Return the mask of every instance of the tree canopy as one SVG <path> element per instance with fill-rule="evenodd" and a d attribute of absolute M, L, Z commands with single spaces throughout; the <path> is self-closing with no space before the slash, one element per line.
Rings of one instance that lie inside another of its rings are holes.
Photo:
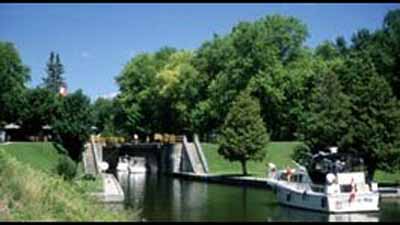
<path fill-rule="evenodd" d="M 0 126 L 9 123 L 17 123 L 21 122 L 22 110 L 20 110 L 24 108 L 24 103 L 23 101 L 26 88 L 25 84 L 30 80 L 29 69 L 28 67 L 24 65 L 17 50 L 13 44 L 8 42 L 0 42 Z"/>
<path fill-rule="evenodd" d="M 93 124 L 92 110 L 89 97 L 83 94 L 82 90 L 78 90 L 64 97 L 60 96 L 61 100 L 60 110 L 58 115 L 53 124 L 53 130 L 57 137 L 59 142 L 67 149 L 71 158 L 77 161 L 80 159 L 84 144 L 88 139 L 92 132 L 91 128 Z"/>

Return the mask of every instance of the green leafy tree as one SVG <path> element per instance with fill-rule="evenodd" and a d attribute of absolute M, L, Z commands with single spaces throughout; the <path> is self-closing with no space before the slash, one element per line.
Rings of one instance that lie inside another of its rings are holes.
<path fill-rule="evenodd" d="M 70 157 L 76 161 L 79 161 L 83 148 L 84 143 L 87 141 L 90 135 L 92 124 L 93 126 L 92 110 L 89 97 L 83 94 L 81 90 L 79 90 L 64 97 L 60 97 L 61 99 L 60 112 L 55 121 L 53 125 L 53 130 L 57 136 L 60 142 L 68 151 Z"/>
<path fill-rule="evenodd" d="M 122 106 L 124 113 L 120 112 L 126 119 L 127 126 L 131 133 L 141 133 L 147 135 L 156 132 L 181 133 L 191 132 L 192 128 L 192 109 L 199 98 L 199 90 L 198 73 L 191 63 L 193 56 L 192 52 L 182 51 L 177 51 L 170 48 L 163 48 L 153 54 L 146 54 L 138 55 L 127 64 L 121 74 L 117 79 L 120 86 L 120 95 L 118 99 Z"/>
<path fill-rule="evenodd" d="M 357 52 L 369 56 L 373 62 L 377 73 L 385 77 L 385 78 L 389 83 L 395 96 L 399 99 L 400 77 L 399 71 L 400 71 L 400 31 L 400 9 L 390 10 L 385 16 L 381 29 L 377 29 L 373 33 L 366 29 L 362 29 L 355 33 L 352 38 L 352 44 L 349 50 L 352 52 Z"/>
<path fill-rule="evenodd" d="M 348 53 L 349 49 L 347 45 L 347 43 L 344 37 L 342 36 L 340 36 L 336 38 L 335 45 L 336 48 L 341 55 L 346 55 Z"/>
<path fill-rule="evenodd" d="M 46 71 L 47 75 L 48 76 L 43 78 L 43 83 L 44 87 L 48 89 L 54 93 L 58 93 L 60 89 L 61 86 L 65 84 L 65 83 L 64 79 L 62 75 L 65 71 L 64 72 L 64 67 L 60 59 L 59 54 L 54 54 L 56 53 L 52 52 L 50 54 L 49 60 L 47 64 Z"/>
<path fill-rule="evenodd" d="M 340 54 L 339 50 L 336 47 L 332 42 L 326 41 L 316 47 L 315 52 L 316 55 L 321 57 L 325 60 L 331 60 L 338 57 Z"/>
<path fill-rule="evenodd" d="M 123 114 L 126 119 L 126 126 L 128 134 L 138 133 L 142 135 L 149 135 L 153 131 L 158 130 L 158 125 L 159 123 L 157 115 L 161 109 L 158 98 L 157 98 L 159 90 L 155 88 L 157 84 L 156 79 L 157 72 L 165 65 L 168 58 L 174 51 L 169 48 L 165 48 L 154 54 L 149 54 L 145 53 L 135 56 L 124 68 L 116 80 L 120 87 L 120 96 L 118 96 L 118 101 L 122 104 Z"/>
<path fill-rule="evenodd" d="M 227 159 L 231 161 L 238 161 L 242 164 L 243 175 L 248 175 L 246 164 L 248 160 L 252 160 L 259 161 L 263 160 L 266 154 L 265 148 L 269 141 L 269 137 L 260 114 L 260 107 L 258 101 L 251 97 L 248 91 L 243 91 L 234 101 L 229 112 L 222 128 L 220 136 L 218 141 L 220 146 L 218 152 Z"/>
<path fill-rule="evenodd" d="M 271 137 L 285 139 L 292 128 L 287 128 L 283 123 L 286 117 L 290 117 L 287 107 L 280 105 L 286 97 L 285 92 L 280 89 L 285 81 L 282 74 L 291 74 L 284 69 L 295 61 L 300 60 L 306 55 L 303 44 L 308 34 L 307 27 L 295 18 L 276 15 L 272 15 L 253 22 L 242 22 L 235 26 L 229 34 L 223 37 L 215 36 L 213 40 L 202 45 L 196 53 L 194 64 L 199 72 L 201 79 L 206 79 L 202 83 L 202 90 L 207 90 L 206 95 L 202 94 L 199 101 L 194 110 L 195 123 L 197 127 L 202 125 L 208 128 L 202 130 L 216 130 L 222 125 L 230 107 L 228 107 L 239 93 L 250 85 L 254 90 L 262 105 L 262 115 L 266 124 L 271 130 Z M 282 131 L 279 127 L 285 127 Z M 275 115 L 286 115 L 281 117 Z"/>
<path fill-rule="evenodd" d="M 184 51 L 180 51 L 171 55 L 164 67 L 156 75 L 156 88 L 158 90 L 158 98 L 163 110 L 159 111 L 162 113 L 159 118 L 162 123 L 160 126 L 160 130 L 169 132 L 184 133 L 191 132 L 193 129 L 193 122 L 191 113 L 192 109 L 199 99 L 199 83 L 197 79 L 199 75 L 196 69 L 192 66 L 191 61 L 193 54 L 190 52 Z"/>
<path fill-rule="evenodd" d="M 335 145 L 339 147 L 341 152 L 353 153 L 362 157 L 367 165 L 368 179 L 373 179 L 374 172 L 378 169 L 391 172 L 399 168 L 400 148 L 400 117 L 399 102 L 395 98 L 390 87 L 384 77 L 378 75 L 370 56 L 362 52 L 351 53 L 346 60 L 333 64 L 332 69 L 322 80 L 323 81 L 314 91 L 310 106 L 303 119 L 301 132 L 303 139 L 309 148 L 314 153 L 322 148 Z"/>
<path fill-rule="evenodd" d="M 341 146 L 347 133 L 349 128 L 348 119 L 351 115 L 351 105 L 349 97 L 343 93 L 343 88 L 338 79 L 336 74 L 332 72 L 320 76 L 317 81 L 317 85 L 313 91 L 308 111 L 304 113 L 301 119 L 299 133 L 302 134 L 301 139 L 303 139 L 306 145 L 315 153 L 329 146 Z"/>
<path fill-rule="evenodd" d="M 17 50 L 13 44 L 8 42 L 0 42 L 0 126 L 5 123 L 16 123 L 20 122 L 23 111 L 20 109 L 24 108 L 24 93 L 26 89 L 25 83 L 30 80 L 29 72 L 29 68 L 24 65 L 19 55 Z"/>
<path fill-rule="evenodd" d="M 374 44 L 371 49 L 373 52 L 373 60 L 378 73 L 383 75 L 387 80 L 391 86 L 393 92 L 398 99 L 400 99 L 400 92 L 397 90 L 400 90 L 400 49 L 400 10 L 399 9 L 395 10 L 392 10 L 387 13 L 384 19 L 383 25 L 381 30 L 377 31 L 375 35 Z"/>
<path fill-rule="evenodd" d="M 42 127 L 46 125 L 52 125 L 55 121 L 59 112 L 60 100 L 56 94 L 52 92 L 47 89 L 38 87 L 39 88 L 30 89 L 26 92 L 25 103 L 28 107 L 21 108 L 24 112 L 23 121 L 23 125 L 22 127 L 27 134 L 36 134 L 41 131 Z"/>
<path fill-rule="evenodd" d="M 124 132 L 124 127 L 126 118 L 119 102 L 116 98 L 110 99 L 102 98 L 98 98 L 94 103 L 92 108 L 93 113 L 94 123 L 97 128 L 97 132 L 102 134 L 106 136 L 111 136 L 120 135 L 125 136 L 128 134 Z"/>
<path fill-rule="evenodd" d="M 366 162 L 369 176 L 371 180 L 376 169 L 380 169 L 391 172 L 399 168 L 400 148 L 400 103 L 394 96 L 391 88 L 385 78 L 377 73 L 371 58 L 366 54 L 358 53 L 352 55 L 345 63 L 343 72 L 340 78 L 345 89 L 345 93 L 350 96 L 352 107 L 351 117 L 349 117 L 350 122 L 348 133 L 343 146 L 344 149 L 361 154 Z"/>

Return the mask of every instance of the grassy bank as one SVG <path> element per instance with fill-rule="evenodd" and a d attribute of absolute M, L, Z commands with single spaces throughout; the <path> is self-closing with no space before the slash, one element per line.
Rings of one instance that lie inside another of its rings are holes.
<path fill-rule="evenodd" d="M 290 157 L 294 150 L 296 146 L 300 144 L 300 142 L 270 142 L 266 148 L 267 152 L 266 156 L 262 162 L 258 162 L 248 161 L 248 170 L 252 175 L 257 176 L 266 176 L 267 162 L 272 162 L 277 165 L 278 168 L 284 168 L 287 166 L 294 166 Z M 220 173 L 224 174 L 231 173 L 242 173 L 241 167 L 239 162 L 230 162 L 225 159 L 217 152 L 218 144 L 202 143 L 203 150 L 208 162 L 209 170 L 212 173 Z M 385 182 L 392 183 L 396 182 L 400 183 L 400 171 L 393 173 L 389 173 L 381 171 L 377 171 L 375 175 L 375 180 L 379 182 Z"/>
<path fill-rule="evenodd" d="M 52 143 L 14 143 L 9 145 L 0 145 L 0 221 L 7 220 L 16 221 L 107 221 L 112 221 L 127 220 L 129 216 L 122 212 L 116 213 L 110 212 L 101 204 L 96 202 L 94 198 L 89 195 L 91 191 L 98 191 L 99 187 L 102 187 L 102 182 L 99 178 L 93 181 L 77 178 L 71 181 L 64 180 L 53 171 L 60 155 Z"/>
<path fill-rule="evenodd" d="M 293 149 L 301 142 L 271 142 L 266 148 L 267 154 L 263 161 L 259 162 L 249 161 L 248 164 L 248 170 L 252 175 L 259 176 L 265 176 L 268 162 L 272 162 L 279 167 L 283 167 L 287 165 L 293 166 L 292 160 L 290 159 L 290 155 L 293 151 Z M 218 144 L 202 143 L 202 147 L 208 163 L 210 173 L 242 173 L 240 162 L 230 162 L 224 158 L 217 152 Z"/>
<path fill-rule="evenodd" d="M 61 146 L 59 148 L 61 149 L 56 148 L 56 144 L 49 142 L 16 142 L 11 144 L 5 145 L 0 145 L 0 149 L 1 148 L 7 151 L 10 155 L 14 157 L 19 161 L 23 163 L 29 164 L 31 166 L 35 169 L 41 170 L 45 172 L 50 172 L 56 167 L 60 153 L 63 150 Z"/>

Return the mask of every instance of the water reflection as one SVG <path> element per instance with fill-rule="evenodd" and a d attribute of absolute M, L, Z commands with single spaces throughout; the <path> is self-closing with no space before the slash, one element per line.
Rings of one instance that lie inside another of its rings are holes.
<path fill-rule="evenodd" d="M 146 173 L 133 173 L 123 172 L 119 172 L 117 173 L 118 179 L 119 181 L 125 194 L 125 200 L 127 204 L 133 207 L 137 207 L 143 205 L 143 202 L 145 194 L 146 177 Z"/>
<path fill-rule="evenodd" d="M 396 217 L 400 212 L 400 208 L 398 203 L 386 203 L 382 202 L 380 213 L 374 213 L 328 214 L 278 205 L 274 193 L 265 189 L 259 188 L 250 188 L 190 181 L 186 180 L 151 174 L 130 174 L 126 173 L 117 175 L 126 196 L 127 207 L 141 210 L 140 218 L 149 221 L 318 221 L 347 222 L 360 221 L 364 222 L 385 221 L 391 221 L 400 220 Z"/>
<path fill-rule="evenodd" d="M 331 214 L 320 212 L 300 209 L 284 206 L 279 206 L 279 210 L 277 210 L 275 214 L 268 218 L 268 221 L 292 221 L 290 222 L 296 221 L 319 222 L 321 221 L 326 222 L 379 222 L 379 213 L 349 213 Z"/>

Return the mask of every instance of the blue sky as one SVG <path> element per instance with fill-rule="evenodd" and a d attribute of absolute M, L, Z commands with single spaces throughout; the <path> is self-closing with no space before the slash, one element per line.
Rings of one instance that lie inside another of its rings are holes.
<path fill-rule="evenodd" d="M 152 52 L 164 46 L 171 46 L 180 49 L 194 49 L 199 47 L 203 42 L 212 38 L 213 33 L 224 34 L 230 32 L 232 27 L 240 21 L 253 21 L 266 15 L 275 13 L 297 17 L 307 25 L 310 35 L 306 42 L 308 46 L 313 47 L 325 40 L 333 40 L 339 35 L 343 35 L 348 41 L 355 31 L 362 28 L 373 30 L 381 27 L 384 16 L 389 10 L 400 8 L 400 4 L 0 4 L 0 41 L 9 41 L 14 43 L 18 49 L 24 63 L 30 67 L 32 80 L 28 86 L 32 87 L 39 84 L 45 74 L 45 64 L 48 59 L 50 51 L 55 51 L 59 53 L 66 70 L 65 76 L 70 92 L 80 88 L 93 99 L 99 96 L 110 95 L 118 91 L 118 87 L 113 80 L 132 56 L 141 52 Z"/>

